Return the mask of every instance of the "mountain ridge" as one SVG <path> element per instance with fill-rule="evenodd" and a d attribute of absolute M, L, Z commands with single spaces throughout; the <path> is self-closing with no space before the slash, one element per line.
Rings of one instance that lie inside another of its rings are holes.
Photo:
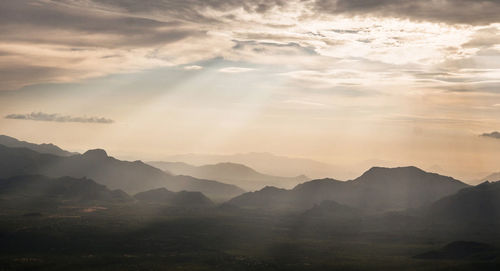
<path fill-rule="evenodd" d="M 215 198 L 228 198 L 245 192 L 236 186 L 213 181 L 203 180 L 190 177 L 175 176 L 141 162 L 122 161 L 110 156 L 103 149 L 90 150 L 84 153 L 65 157 L 48 154 L 42 154 L 26 148 L 9 148 L 0 144 L 0 177 L 11 177 L 16 175 L 35 174 L 40 174 L 52 177 L 70 176 L 78 178 L 88 177 L 113 189 L 122 189 L 129 193 L 135 193 L 154 188 L 166 187 L 174 191 L 188 190 L 204 192 L 209 196 Z"/>
<path fill-rule="evenodd" d="M 304 175 L 293 177 L 287 177 L 275 176 L 261 173 L 243 164 L 228 162 L 224 162 L 199 166 L 195 166 L 180 162 L 172 162 L 154 161 L 147 163 L 170 173 L 178 175 L 187 175 L 202 179 L 217 180 L 227 183 L 236 185 L 248 190 L 257 190 L 269 185 L 285 188 L 291 188 L 296 185 L 309 179 Z"/>
<path fill-rule="evenodd" d="M 45 143 L 39 144 L 31 143 L 26 141 L 22 141 L 12 137 L 4 135 L 0 135 L 0 145 L 4 145 L 8 147 L 22 147 L 27 148 L 40 153 L 44 153 L 51 154 L 59 156 L 69 156 L 79 154 L 75 152 L 71 152 L 64 150 L 57 146 L 51 143 Z"/>
<path fill-rule="evenodd" d="M 417 208 L 433 202 L 443 197 L 454 193 L 468 185 L 453 178 L 433 173 L 429 173 L 415 167 L 382 168 L 374 167 L 355 179 L 348 181 L 340 181 L 329 178 L 314 180 L 300 184 L 290 190 L 279 191 L 279 195 L 274 195 L 267 190 L 264 194 L 263 190 L 252 193 L 245 193 L 227 202 L 242 207 L 274 208 L 273 206 L 281 207 L 285 201 L 291 209 L 307 209 L 324 201 L 329 200 L 352 207 L 379 212 Z"/>

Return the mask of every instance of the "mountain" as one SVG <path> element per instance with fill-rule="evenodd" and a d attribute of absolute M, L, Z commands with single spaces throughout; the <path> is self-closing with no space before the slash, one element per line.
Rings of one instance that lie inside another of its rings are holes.
<path fill-rule="evenodd" d="M 497 173 L 493 173 L 487 176 L 482 179 L 481 179 L 480 183 L 482 183 L 488 181 L 500 181 L 500 172 L 495 172 Z"/>
<path fill-rule="evenodd" d="M 106 187 L 86 178 L 75 178 L 71 177 L 51 178 L 39 175 L 23 175 L 0 180 L 0 204 L 18 207 L 27 206 L 37 207 L 50 203 L 63 204 L 74 203 L 85 204 L 99 202 L 106 202 L 108 203 L 133 201 L 132 197 L 120 190 L 110 190 Z"/>
<path fill-rule="evenodd" d="M 197 179 L 189 176 L 174 176 L 140 161 L 131 162 L 119 160 L 109 156 L 104 150 L 90 150 L 82 154 L 65 157 L 39 153 L 25 148 L 11 148 L 0 145 L 0 178 L 29 174 L 39 174 L 51 177 L 69 176 L 79 178 L 88 177 L 112 189 L 122 189 L 128 193 L 135 193 L 155 188 L 165 187 L 173 191 L 199 191 L 210 197 L 221 200 L 236 196 L 245 191 L 235 186 L 213 181 Z"/>
<path fill-rule="evenodd" d="M 374 167 L 369 170 L 359 177 L 353 180 L 345 182 L 332 179 L 323 179 L 315 180 L 298 185 L 291 190 L 285 190 L 273 188 L 266 188 L 256 192 L 246 193 L 230 200 L 227 204 L 232 204 L 240 207 L 270 209 L 288 209 L 303 210 L 308 209 L 324 201 L 334 201 L 341 204 L 373 212 L 382 212 L 415 208 L 429 204 L 445 196 L 450 195 L 467 186 L 467 185 L 453 178 L 423 171 L 415 167 L 386 168 Z"/>
<path fill-rule="evenodd" d="M 427 219 L 435 223 L 445 223 L 464 227 L 477 226 L 497 227 L 500 226 L 500 182 L 486 182 L 476 186 L 463 189 L 457 193 L 441 199 L 432 204 L 427 210 Z"/>
<path fill-rule="evenodd" d="M 433 202 L 445 196 L 453 194 L 463 188 L 468 187 L 468 185 L 453 178 L 433 173 L 426 172 L 416 167 L 405 167 L 391 168 L 373 167 L 362 175 L 351 182 L 360 196 L 357 200 L 357 207 L 383 210 L 392 209 L 400 210 L 401 209 L 416 208 Z"/>
<path fill-rule="evenodd" d="M 154 203 L 170 205 L 174 206 L 193 207 L 206 207 L 213 206 L 213 202 L 201 193 L 199 192 L 187 192 L 189 191 L 172 192 L 164 188 L 158 188 L 151 190 L 147 191 L 138 193 L 134 197 L 138 200 L 149 203 Z"/>
<path fill-rule="evenodd" d="M 36 144 L 18 140 L 18 139 L 4 135 L 0 135 L 0 144 L 8 147 L 23 148 L 27 148 L 37 152 L 42 153 L 51 154 L 59 156 L 70 156 L 78 153 L 73 153 L 62 149 L 55 145 L 51 144 Z"/>
<path fill-rule="evenodd" d="M 307 180 L 307 177 L 303 175 L 295 177 L 282 177 L 269 175 L 258 172 L 251 168 L 241 164 L 227 162 L 210 165 L 197 166 L 193 166 L 186 163 L 178 162 L 149 162 L 148 164 L 176 175 L 187 175 L 202 179 L 217 180 L 229 184 L 233 184 L 248 190 L 257 190 L 269 185 L 284 188 L 291 188 L 298 184 Z"/>
<path fill-rule="evenodd" d="M 222 163 L 228 162 L 242 164 L 247 166 L 261 173 L 276 176 L 293 177 L 303 175 L 314 178 L 323 178 L 329 176 L 335 176 L 342 179 L 348 179 L 355 175 L 355 171 L 338 166 L 309 159 L 280 156 L 268 153 L 239 153 L 241 154 L 223 155 L 184 154 L 165 157 L 163 160 L 168 161 L 182 162 L 197 166 Z"/>

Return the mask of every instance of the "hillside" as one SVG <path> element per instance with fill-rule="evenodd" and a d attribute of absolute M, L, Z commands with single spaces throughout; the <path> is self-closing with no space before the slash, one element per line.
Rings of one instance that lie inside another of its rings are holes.
<path fill-rule="evenodd" d="M 486 182 L 476 186 L 463 189 L 457 193 L 441 199 L 430 206 L 427 210 L 427 219 L 434 223 L 446 223 L 462 227 L 479 226 L 496 227 L 500 225 L 500 182 Z"/>
<path fill-rule="evenodd" d="M 191 207 L 208 207 L 213 206 L 213 202 L 201 193 L 199 192 L 187 192 L 189 191 L 171 192 L 164 188 L 160 188 L 138 193 L 134 197 L 138 200 L 144 202 L 151 203 L 162 204 L 174 206 Z"/>
<path fill-rule="evenodd" d="M 70 177 L 50 178 L 39 175 L 23 175 L 0 180 L 0 203 L 12 207 L 27 207 L 36 208 L 46 204 L 90 204 L 98 202 L 110 203 L 127 202 L 134 200 L 122 190 L 111 190 L 106 187 L 86 178 L 74 178 Z"/>

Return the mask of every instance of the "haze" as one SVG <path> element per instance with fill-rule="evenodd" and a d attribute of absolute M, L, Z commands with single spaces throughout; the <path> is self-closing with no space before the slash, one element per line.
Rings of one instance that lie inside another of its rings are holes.
<path fill-rule="evenodd" d="M 498 163 L 500 119 L 500 3 L 492 0 L 427 1 L 225 1 L 195 1 L 43 0 L 0 2 L 0 133 L 36 143 L 51 142 L 67 150 L 78 151 L 99 147 L 116 157 L 133 160 L 163 160 L 177 154 L 224 154 L 262 152 L 291 157 L 300 157 L 352 168 L 352 173 L 329 177 L 346 178 L 359 176 L 370 165 L 413 165 L 466 180 L 472 180 L 500 170 Z"/>

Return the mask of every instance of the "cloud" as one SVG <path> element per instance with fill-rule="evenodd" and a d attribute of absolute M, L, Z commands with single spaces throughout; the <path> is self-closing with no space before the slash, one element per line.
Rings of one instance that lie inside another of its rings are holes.
<path fill-rule="evenodd" d="M 109 124 L 114 122 L 113 120 L 101 117 L 85 117 L 87 116 L 79 117 L 75 117 L 67 115 L 54 114 L 50 114 L 41 112 L 34 112 L 27 114 L 10 114 L 4 117 L 7 119 L 26 120 L 44 121 L 55 122 L 67 122 L 88 123 L 92 123 Z"/>
<path fill-rule="evenodd" d="M 198 65 L 191 65 L 187 66 L 184 66 L 183 69 L 186 70 L 199 70 L 203 69 L 203 67 Z"/>
<path fill-rule="evenodd" d="M 500 139 L 500 132 L 496 131 L 489 133 L 484 133 L 480 135 L 483 137 L 487 137 L 496 139 Z"/>
<path fill-rule="evenodd" d="M 384 16 L 407 19 L 421 20 L 457 24 L 485 25 L 499 21 L 500 7 L 500 1 L 496 0 L 442 0 L 438 1 L 432 0 L 421 0 L 417 1 L 413 0 L 314 0 L 314 6 L 317 13 L 325 13 L 349 15 L 365 15 Z"/>
<path fill-rule="evenodd" d="M 424 0 L 420 1 L 400 0 L 220 0 L 145 0 L 141 1 L 119 0 L 21 0 L 0 2 L 0 90 L 12 90 L 35 84 L 69 82 L 112 74 L 133 72 L 167 66 L 176 66 L 186 70 L 198 70 L 196 63 L 218 58 L 241 63 L 246 62 L 257 65 L 280 65 L 285 68 L 325 70 L 339 59 L 357 59 L 356 69 L 364 70 L 375 63 L 402 65 L 430 65 L 421 69 L 426 72 L 434 72 L 431 67 L 446 59 L 457 67 L 462 59 L 469 59 L 470 65 L 495 65 L 499 61 L 491 57 L 498 46 L 499 26 L 489 23 L 500 22 L 500 0 Z M 489 50 L 476 53 L 491 55 L 471 58 L 478 47 Z M 240 70 L 223 69 L 222 72 L 244 72 Z M 471 26 L 478 24 L 490 25 L 481 27 Z M 455 23 L 469 24 L 455 27 Z M 413 21 L 398 20 L 408 18 Z"/>
<path fill-rule="evenodd" d="M 428 20 L 449 23 L 478 24 L 487 24 L 499 21 L 498 14 L 500 14 L 500 0 L 421 0 L 417 1 L 411 0 L 300 0 L 296 1 L 270 0 L 213 0 L 209 1 L 203 0 L 146 0 L 140 1 L 106 0 L 81 1 L 75 0 L 58 0 L 67 3 L 78 2 L 89 5 L 89 2 L 100 6 L 118 8 L 127 12 L 144 13 L 174 14 L 185 19 L 213 22 L 224 18 L 216 19 L 202 12 L 208 10 L 223 13 L 240 10 L 250 14 L 267 14 L 285 11 L 298 7 L 304 10 L 301 14 L 318 15 L 324 14 L 355 15 L 366 15 L 387 16 L 399 18 L 408 18 L 418 20 Z"/>
<path fill-rule="evenodd" d="M 228 73 L 241 73 L 253 71 L 255 69 L 250 68 L 236 67 L 227 67 L 225 68 L 219 69 L 219 72 Z"/>

